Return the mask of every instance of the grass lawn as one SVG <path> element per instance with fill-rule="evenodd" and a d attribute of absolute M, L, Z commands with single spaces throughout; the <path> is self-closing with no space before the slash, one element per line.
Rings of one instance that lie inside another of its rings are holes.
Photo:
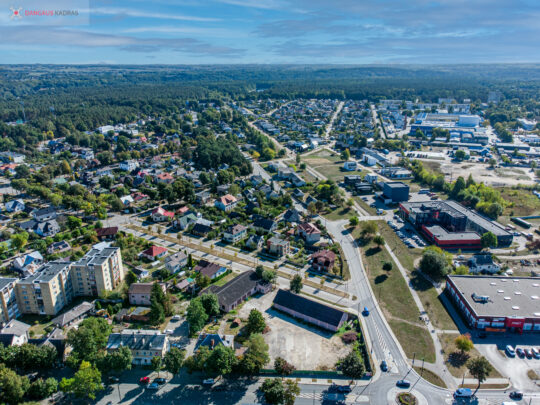
<path fill-rule="evenodd" d="M 413 358 L 414 354 L 416 354 L 416 359 L 425 359 L 426 362 L 434 363 L 436 358 L 434 345 L 427 329 L 422 326 L 415 326 L 405 322 L 393 319 L 389 319 L 388 322 L 397 338 L 401 344 L 408 358 Z"/>
<path fill-rule="evenodd" d="M 500 191 L 502 198 L 506 201 L 512 203 L 507 207 L 506 207 L 503 213 L 504 215 L 513 216 L 526 216 L 540 214 L 540 199 L 534 195 L 531 191 L 522 189 L 514 189 L 506 187 L 498 189 Z"/>
<path fill-rule="evenodd" d="M 444 382 L 438 375 L 431 371 L 424 368 L 423 371 L 421 366 L 414 366 L 415 371 L 419 374 L 426 380 L 431 383 L 440 387 L 447 388 L 446 384 Z"/>
<path fill-rule="evenodd" d="M 230 272 L 230 273 L 221 278 L 213 283 L 211 285 L 222 286 L 237 276 L 238 276 L 238 274 L 233 272 Z"/>
<path fill-rule="evenodd" d="M 351 208 L 347 207 L 339 207 L 334 210 L 324 214 L 323 215 L 325 218 L 331 221 L 344 219 L 348 219 L 352 217 L 357 215 L 355 210 Z"/>
<path fill-rule="evenodd" d="M 454 341 L 458 334 L 440 334 L 439 337 L 444 353 L 444 359 L 448 369 L 452 375 L 459 378 L 463 377 L 463 374 L 467 371 L 466 362 L 469 358 L 479 357 L 480 355 L 478 351 L 474 348 L 467 354 L 463 357 L 459 355 L 459 350 L 455 347 Z M 501 378 L 501 375 L 494 367 L 492 371 L 487 378 Z"/>
<path fill-rule="evenodd" d="M 26 314 L 21 316 L 18 320 L 31 326 L 29 332 L 30 338 L 38 338 L 48 333 L 44 330 L 52 326 L 52 322 L 50 321 L 53 317 L 41 315 L 30 314 Z"/>
<path fill-rule="evenodd" d="M 423 276 L 416 271 L 415 271 L 410 275 L 412 286 L 417 292 L 428 315 L 431 321 L 436 328 L 444 330 L 459 330 L 444 306 L 437 291 L 430 282 L 426 280 Z"/>

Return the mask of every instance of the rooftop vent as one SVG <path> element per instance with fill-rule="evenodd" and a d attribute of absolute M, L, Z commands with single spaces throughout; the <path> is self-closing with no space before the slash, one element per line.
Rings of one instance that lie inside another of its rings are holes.
<path fill-rule="evenodd" d="M 523 294 L 519 291 L 515 291 L 514 294 L 516 295 L 520 295 Z"/>
<path fill-rule="evenodd" d="M 484 296 L 478 295 L 475 293 L 473 293 L 472 296 L 473 300 L 477 302 L 488 302 L 489 300 L 489 296 Z"/>
<path fill-rule="evenodd" d="M 517 279 L 513 279 L 514 284 L 515 283 L 520 281 Z"/>
<path fill-rule="evenodd" d="M 538 300 L 539 298 L 540 297 L 536 295 L 532 295 L 531 298 L 534 300 Z"/>
<path fill-rule="evenodd" d="M 511 300 L 511 297 L 506 296 L 505 295 L 504 300 Z"/>
<path fill-rule="evenodd" d="M 490 284 L 491 286 L 495 286 L 497 284 L 495 282 L 491 282 Z"/>
<path fill-rule="evenodd" d="M 521 308 L 518 306 L 512 306 L 512 309 L 514 310 L 518 310 Z"/>
<path fill-rule="evenodd" d="M 504 290 L 499 290 L 496 292 L 500 293 L 504 293 Z"/>

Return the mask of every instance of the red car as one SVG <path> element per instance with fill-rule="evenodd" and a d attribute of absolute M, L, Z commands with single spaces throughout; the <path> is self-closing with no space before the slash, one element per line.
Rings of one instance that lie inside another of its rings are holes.
<path fill-rule="evenodd" d="M 143 377 L 141 377 L 139 381 L 141 385 L 142 384 L 148 384 L 150 382 L 150 378 L 147 376 Z"/>

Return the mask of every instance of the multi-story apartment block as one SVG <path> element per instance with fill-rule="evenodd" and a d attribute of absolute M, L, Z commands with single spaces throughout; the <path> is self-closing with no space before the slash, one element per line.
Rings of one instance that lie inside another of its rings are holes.
<path fill-rule="evenodd" d="M 73 288 L 76 295 L 91 296 L 95 296 L 100 294 L 104 291 L 109 291 L 114 289 L 124 278 L 124 272 L 121 255 L 120 248 L 116 247 L 109 247 L 109 244 L 99 244 L 94 246 L 85 256 L 76 262 L 72 263 Z"/>
<path fill-rule="evenodd" d="M 96 296 L 105 291 L 113 290 L 124 279 L 124 273 L 120 248 L 112 247 L 107 243 L 101 243 L 94 246 L 83 258 L 74 263 L 57 261 L 46 263 L 31 276 L 20 280 L 14 279 L 0 279 L 1 280 L 14 280 L 16 295 L 16 302 L 11 304 L 11 313 L 27 313 L 51 315 L 55 315 L 76 296 Z M 9 283 L 0 281 L 1 299 L 6 299 L 7 304 L 10 298 L 3 292 Z M 7 311 L 9 317 L 10 305 L 6 304 L 0 313 Z"/>
<path fill-rule="evenodd" d="M 15 286 L 18 279 L 16 278 L 0 278 L 0 322 L 7 322 L 18 317 L 20 314 L 16 297 Z"/>
<path fill-rule="evenodd" d="M 21 313 L 28 313 L 48 315 L 56 315 L 64 306 L 70 302 L 74 296 L 69 262 L 49 262 L 41 267 L 36 273 L 24 279 L 20 280 L 16 283 L 16 293 L 19 309 Z"/>

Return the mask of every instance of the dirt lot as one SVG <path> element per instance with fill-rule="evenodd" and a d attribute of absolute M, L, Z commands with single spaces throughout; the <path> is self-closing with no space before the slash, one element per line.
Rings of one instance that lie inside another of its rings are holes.
<path fill-rule="evenodd" d="M 252 299 L 245 303 L 239 312 L 240 318 L 247 318 L 251 309 L 256 308 L 264 314 L 267 324 L 271 330 L 264 335 L 265 339 L 269 346 L 271 365 L 276 357 L 282 357 L 293 364 L 300 370 L 313 370 L 333 367 L 337 359 L 347 354 L 349 350 L 342 342 L 340 338 L 317 328 L 300 323 L 296 320 L 272 309 L 271 305 L 276 293 L 276 291 L 262 297 Z"/>
<path fill-rule="evenodd" d="M 469 162 L 456 163 L 447 161 L 442 163 L 437 171 L 442 172 L 445 176 L 446 180 L 455 179 L 460 176 L 467 178 L 472 172 L 474 180 L 478 183 L 482 182 L 487 185 L 498 187 L 515 185 L 520 184 L 534 184 L 533 172 L 525 168 L 520 168 L 510 167 L 491 169 L 488 165 L 483 163 Z"/>

